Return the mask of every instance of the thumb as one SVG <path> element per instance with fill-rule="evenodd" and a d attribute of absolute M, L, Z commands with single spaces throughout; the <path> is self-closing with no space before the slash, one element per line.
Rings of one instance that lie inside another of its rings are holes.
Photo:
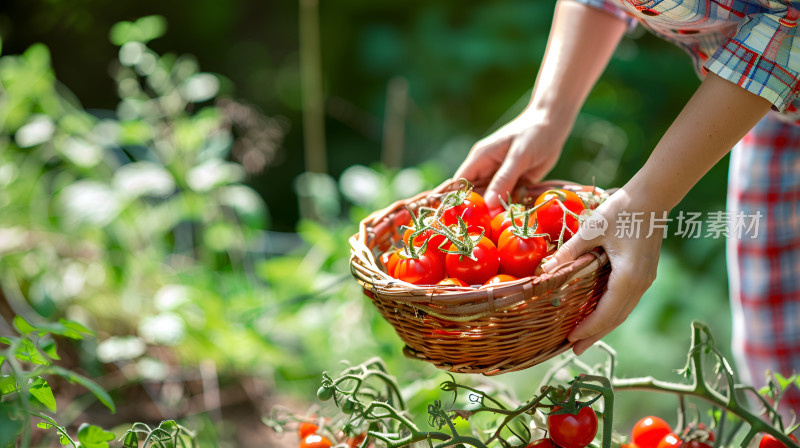
<path fill-rule="evenodd" d="M 580 229 L 577 234 L 573 236 L 560 247 L 548 262 L 542 265 L 542 269 L 547 273 L 551 273 L 564 264 L 573 261 L 592 250 L 597 244 L 585 239 L 580 236 Z"/>

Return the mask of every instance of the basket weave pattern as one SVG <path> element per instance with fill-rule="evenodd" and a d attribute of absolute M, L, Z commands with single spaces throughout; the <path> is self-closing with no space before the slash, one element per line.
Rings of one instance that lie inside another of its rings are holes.
<path fill-rule="evenodd" d="M 410 216 L 406 207 L 414 211 L 421 206 L 435 206 L 442 194 L 459 186 L 454 182 L 446 182 L 434 190 L 394 204 L 367 217 L 361 222 L 359 232 L 350 239 L 352 273 L 385 319 L 392 325 L 405 344 L 404 355 L 433 363 L 437 367 L 455 372 L 494 375 L 531 367 L 569 349 L 571 345 L 566 339 L 567 334 L 594 309 L 607 284 L 610 268 L 607 255 L 598 249 L 558 268 L 555 272 L 481 288 L 418 286 L 395 279 L 385 273 L 376 262 L 380 254 L 390 248 L 401 239 L 401 226 L 409 222 Z M 519 187 L 512 196 L 513 201 L 528 205 L 545 190 L 570 184 L 566 182 L 551 182 Z"/>

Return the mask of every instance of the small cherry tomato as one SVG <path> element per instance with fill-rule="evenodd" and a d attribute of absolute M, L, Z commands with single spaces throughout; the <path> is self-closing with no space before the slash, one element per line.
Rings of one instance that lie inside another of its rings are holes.
<path fill-rule="evenodd" d="M 541 206 L 535 211 L 538 224 L 537 233 L 545 233 L 549 235 L 551 242 L 557 242 L 562 229 L 564 229 L 563 241 L 567 241 L 571 236 L 579 230 L 580 224 L 576 218 L 566 213 L 559 203 L 563 204 L 564 208 L 576 214 L 580 214 L 581 211 L 585 209 L 585 205 L 577 194 L 568 190 L 560 189 L 547 191 L 538 197 L 534 203 L 534 207 Z"/>
<path fill-rule="evenodd" d="M 505 229 L 511 226 L 511 215 L 510 211 L 503 211 L 492 218 L 491 225 L 491 238 L 494 243 L 497 244 L 500 236 Z M 512 204 L 509 210 L 513 210 L 514 216 L 514 222 L 519 226 L 523 226 L 524 216 L 523 217 L 524 207 L 519 204 Z M 529 226 L 533 226 L 535 222 L 532 216 L 529 220 Z"/>
<path fill-rule="evenodd" d="M 665 436 L 658 442 L 657 448 L 661 448 L 680 447 L 683 443 L 681 439 L 675 434 L 671 432 Z"/>
<path fill-rule="evenodd" d="M 317 393 L 317 397 L 322 401 L 327 401 L 331 399 L 333 397 L 334 393 L 334 387 L 330 386 L 322 386 L 318 389 Z"/>
<path fill-rule="evenodd" d="M 786 445 L 781 442 L 773 436 L 769 434 L 765 434 L 761 439 L 759 443 L 759 448 L 786 448 Z M 796 443 L 798 442 L 798 439 L 793 435 L 787 436 Z"/>
<path fill-rule="evenodd" d="M 328 448 L 332 447 L 332 444 L 326 437 L 315 434 L 307 436 L 301 440 L 299 448 Z"/>
<path fill-rule="evenodd" d="M 432 285 L 437 283 L 445 277 L 445 273 L 442 256 L 437 254 L 430 247 L 426 247 L 423 253 L 416 252 L 417 258 L 405 258 L 401 255 L 394 269 L 394 278 L 418 285 L 427 284 Z"/>
<path fill-rule="evenodd" d="M 521 278 L 535 275 L 536 270 L 542 260 L 547 254 L 547 243 L 543 237 L 533 236 L 522 236 L 516 232 L 513 226 L 505 229 L 499 238 L 498 249 L 500 267 L 500 271 Z"/>
<path fill-rule="evenodd" d="M 447 277 L 437 283 L 437 285 L 442 286 L 447 286 L 466 287 L 471 286 L 462 280 L 457 278 Z"/>
<path fill-rule="evenodd" d="M 448 253 L 445 257 L 445 263 L 446 271 L 448 276 L 458 278 L 471 285 L 483 284 L 487 280 L 498 273 L 499 265 L 499 259 L 497 249 L 494 244 L 487 237 L 482 236 L 472 250 L 472 258 L 456 253 Z M 455 244 L 451 243 L 449 250 L 451 252 L 458 252 Z"/>
<path fill-rule="evenodd" d="M 319 427 L 315 424 L 307 422 L 301 422 L 298 429 L 298 433 L 301 439 L 305 439 L 309 435 L 315 434 Z"/>
<path fill-rule="evenodd" d="M 351 448 L 356 448 L 360 446 L 360 445 L 366 437 L 366 433 L 365 433 L 360 434 L 360 435 L 348 438 L 345 443 Z"/>
<path fill-rule="evenodd" d="M 488 237 L 491 231 L 491 216 L 482 196 L 472 191 L 465 195 L 463 203 L 454 206 L 446 210 L 442 216 L 442 223 L 447 226 L 458 225 L 458 216 L 464 221 L 467 226 L 469 232 L 473 232 L 477 233 L 484 231 Z"/>
<path fill-rule="evenodd" d="M 386 273 L 393 277 L 395 276 L 395 271 L 396 265 L 400 258 L 399 253 L 402 249 L 397 249 L 395 250 L 387 251 L 381 255 L 380 259 L 386 269 Z"/>
<path fill-rule="evenodd" d="M 587 406 L 580 409 L 576 415 L 567 413 L 554 415 L 550 414 L 547 419 L 547 427 L 549 436 L 555 444 L 563 448 L 582 448 L 588 446 L 592 441 L 597 433 L 598 425 L 597 417 L 591 407 Z M 559 407 L 554 407 L 554 412 L 560 409 Z"/>
<path fill-rule="evenodd" d="M 661 440 L 668 434 L 672 432 L 672 430 L 668 423 L 659 417 L 652 416 L 648 416 L 639 420 L 634 426 L 632 432 L 631 441 L 640 448 L 656 448 Z"/>
<path fill-rule="evenodd" d="M 499 274 L 490 278 L 490 279 L 483 283 L 483 286 L 497 285 L 504 282 L 508 282 L 518 280 L 518 278 L 510 275 L 504 274 Z"/>

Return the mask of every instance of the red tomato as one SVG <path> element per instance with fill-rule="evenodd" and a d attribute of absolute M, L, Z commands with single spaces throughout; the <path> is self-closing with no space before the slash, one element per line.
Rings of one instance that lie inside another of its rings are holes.
<path fill-rule="evenodd" d="M 466 287 L 471 286 L 462 280 L 457 278 L 447 277 L 437 283 L 437 285 L 444 286 L 449 286 Z"/>
<path fill-rule="evenodd" d="M 532 442 L 525 447 L 528 448 L 559 448 L 555 445 L 551 439 L 547 438 L 543 438 Z"/>
<path fill-rule="evenodd" d="M 498 273 L 499 261 L 497 249 L 493 243 L 487 237 L 483 236 L 475 246 L 472 251 L 472 255 L 475 260 L 463 255 L 456 253 L 448 253 L 445 257 L 445 265 L 448 277 L 456 277 L 471 285 L 482 284 L 490 278 Z M 451 252 L 457 252 L 455 244 L 451 243 L 449 250 Z"/>
<path fill-rule="evenodd" d="M 496 245 L 500 236 L 505 229 L 511 226 L 511 215 L 510 211 L 503 211 L 493 217 L 491 223 L 491 239 Z M 523 217 L 524 207 L 519 204 L 512 204 L 511 208 L 514 212 L 514 222 L 519 226 L 523 226 L 524 216 Z M 533 227 L 535 220 L 532 215 L 529 219 L 529 226 Z"/>
<path fill-rule="evenodd" d="M 366 437 L 366 433 L 363 433 L 359 435 L 354 437 L 351 437 L 346 440 L 346 444 L 351 448 L 355 448 L 360 446 L 360 445 Z"/>
<path fill-rule="evenodd" d="M 298 433 L 301 439 L 305 439 L 309 435 L 315 434 L 319 427 L 315 424 L 307 422 L 301 422 L 298 429 Z"/>
<path fill-rule="evenodd" d="M 395 250 L 386 252 L 381 255 L 380 259 L 386 269 L 386 273 L 393 277 L 395 276 L 395 270 L 397 263 L 400 259 L 399 255 L 400 249 Z"/>
<path fill-rule="evenodd" d="M 442 223 L 447 226 L 458 225 L 458 216 L 465 222 L 470 233 L 478 233 L 482 231 L 489 235 L 491 231 L 491 217 L 483 198 L 478 194 L 474 192 L 469 192 L 464 199 L 462 203 L 446 210 L 442 217 Z"/>
<path fill-rule="evenodd" d="M 680 447 L 683 443 L 681 439 L 674 433 L 670 432 L 660 440 L 656 448 L 661 448 Z"/>
<path fill-rule="evenodd" d="M 620 448 L 639 448 L 633 443 L 624 443 L 620 445 Z"/>
<path fill-rule="evenodd" d="M 555 444 L 563 448 L 582 448 L 590 444 L 597 433 L 598 425 L 597 417 L 591 407 L 587 406 L 580 409 L 576 415 L 568 414 L 549 415 L 547 421 L 547 425 L 549 436 Z M 553 411 L 561 409 L 557 407 Z"/>
<path fill-rule="evenodd" d="M 563 241 L 567 241 L 573 234 L 578 231 L 580 225 L 577 219 L 567 214 L 564 221 L 565 213 L 557 201 L 562 203 L 566 209 L 578 214 L 585 209 L 584 203 L 574 192 L 567 190 L 560 189 L 546 192 L 539 196 L 534 203 L 534 207 L 540 206 L 535 213 L 538 224 L 537 233 L 545 233 L 549 235 L 551 242 L 557 242 L 560 234 L 565 225 Z M 562 193 L 563 197 L 558 194 Z"/>
<path fill-rule="evenodd" d="M 672 432 L 672 430 L 668 423 L 659 417 L 652 416 L 648 416 L 639 420 L 634 426 L 632 432 L 631 441 L 640 448 L 656 448 L 661 440 L 668 434 Z"/>
<path fill-rule="evenodd" d="M 427 239 L 428 243 L 428 246 L 437 250 L 441 244 L 445 242 L 446 238 L 444 235 L 435 233 L 433 229 L 428 228 L 414 238 L 414 245 L 420 247 Z M 409 225 L 403 235 L 403 240 L 406 245 L 410 244 L 410 236 L 417 230 L 410 225 Z"/>
<path fill-rule="evenodd" d="M 508 282 L 518 280 L 518 278 L 510 275 L 503 274 L 499 274 L 490 278 L 490 279 L 483 283 L 483 286 L 496 285 L 504 282 Z"/>
<path fill-rule="evenodd" d="M 326 438 L 319 435 L 313 434 L 307 436 L 301 440 L 299 448 L 328 448 L 332 447 L 332 443 Z"/>
<path fill-rule="evenodd" d="M 434 253 L 430 248 L 426 248 L 424 253 L 417 253 L 418 258 L 406 258 L 400 257 L 395 267 L 394 277 L 401 280 L 418 285 L 427 284 L 434 285 L 445 277 L 444 266 L 440 256 Z"/>
<path fill-rule="evenodd" d="M 765 434 L 761 439 L 759 443 L 759 448 L 786 448 L 786 445 L 781 442 L 773 436 L 769 434 Z M 789 435 L 790 439 L 797 443 L 798 439 L 793 435 Z"/>
<path fill-rule="evenodd" d="M 499 239 L 498 248 L 500 267 L 501 272 L 507 273 L 520 278 L 524 277 L 533 276 L 542 259 L 547 255 L 547 243 L 543 237 L 523 237 L 514 233 L 514 227 L 509 227 L 504 230 Z"/>

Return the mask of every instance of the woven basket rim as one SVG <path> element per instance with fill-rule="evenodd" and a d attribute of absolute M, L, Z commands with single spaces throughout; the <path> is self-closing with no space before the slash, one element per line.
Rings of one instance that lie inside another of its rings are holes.
<path fill-rule="evenodd" d="M 495 298 L 522 292 L 529 298 L 534 286 L 538 290 L 556 290 L 589 272 L 596 270 L 608 261 L 607 255 L 600 246 L 574 260 L 558 266 L 551 272 L 499 284 L 494 286 L 477 288 L 429 285 L 415 285 L 390 276 L 378 267 L 375 257 L 369 246 L 370 230 L 374 224 L 386 219 L 394 212 L 425 199 L 440 195 L 458 186 L 460 182 L 450 179 L 431 190 L 422 192 L 410 198 L 397 201 L 385 208 L 375 211 L 360 222 L 359 232 L 350 237 L 351 255 L 350 264 L 353 275 L 362 286 L 393 300 L 408 303 L 418 307 L 426 304 L 437 305 L 453 305 L 481 301 L 487 301 L 493 304 Z M 531 184 L 543 188 L 549 187 L 558 188 L 566 186 L 583 186 L 574 182 L 559 180 L 549 180 Z"/>

